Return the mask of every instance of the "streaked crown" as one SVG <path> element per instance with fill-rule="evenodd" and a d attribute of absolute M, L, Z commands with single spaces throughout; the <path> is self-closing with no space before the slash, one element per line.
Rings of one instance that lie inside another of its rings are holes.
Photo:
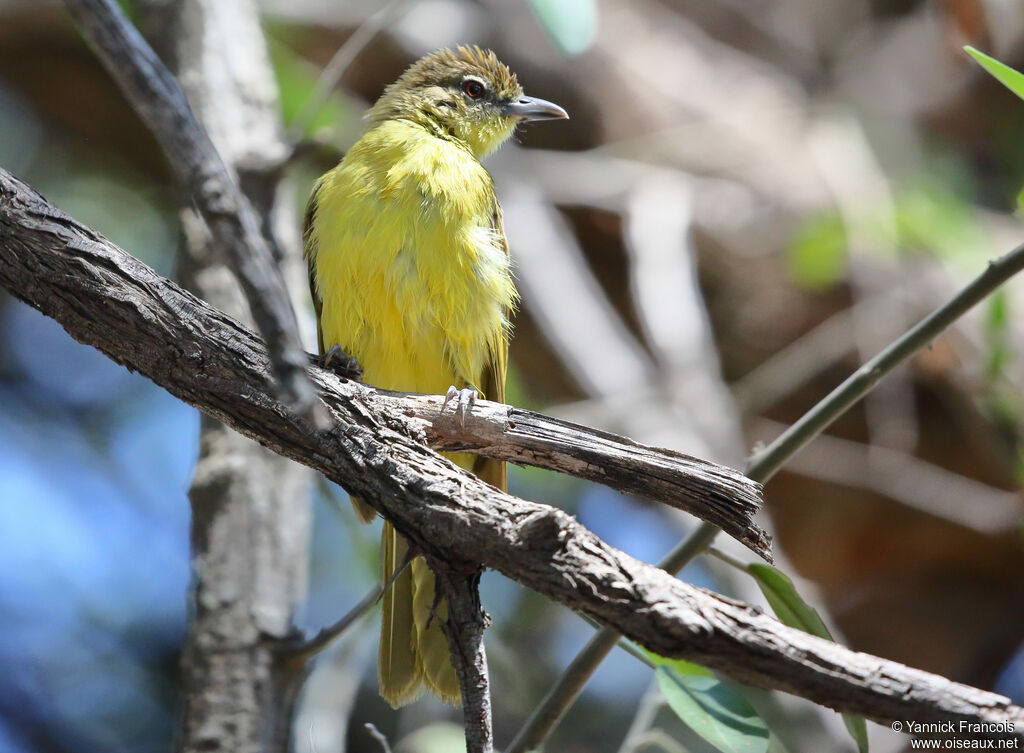
<path fill-rule="evenodd" d="M 479 158 L 494 150 L 509 137 L 520 119 L 509 113 L 509 105 L 523 98 L 523 91 L 515 75 L 492 51 L 473 46 L 460 46 L 454 49 L 443 49 L 430 54 L 413 63 L 397 81 L 387 87 L 368 115 L 370 127 L 387 120 L 398 119 L 411 120 L 426 127 L 439 137 L 453 139 L 462 143 Z"/>

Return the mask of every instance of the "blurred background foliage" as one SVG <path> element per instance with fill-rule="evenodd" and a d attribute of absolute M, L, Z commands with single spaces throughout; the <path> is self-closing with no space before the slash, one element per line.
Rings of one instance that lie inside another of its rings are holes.
<path fill-rule="evenodd" d="M 408 0 L 351 66 L 308 130 L 320 146 L 293 169 L 300 196 L 358 135 L 362 110 L 415 58 L 438 47 L 469 41 L 493 47 L 531 92 L 568 108 L 571 123 L 526 129 L 491 161 L 524 294 L 512 351 L 511 401 L 737 465 L 752 445 L 772 438 L 868 357 L 1021 239 L 1015 199 L 1024 181 L 1024 106 L 959 52 L 967 42 L 1016 67 L 1024 66 L 1024 5 L 996 0 Z M 170 745 L 176 705 L 176 665 L 186 616 L 188 487 L 198 442 L 196 412 L 66 336 L 55 323 L 0 295 L 0 751 L 158 751 Z M 1024 288 L 1018 280 L 967 317 L 802 453 L 767 488 L 767 517 L 785 568 L 842 642 L 1024 701 L 1024 599 L 1020 483 L 1024 475 Z M 0 0 L 0 164 L 164 274 L 173 275 L 178 234 L 175 196 L 161 154 L 82 43 L 57 2 Z M 300 751 L 377 750 L 361 723 L 372 720 L 401 751 L 450 751 L 462 745 L 457 713 L 426 699 L 394 715 L 377 699 L 372 668 L 377 630 L 368 619 L 319 664 L 303 701 L 295 742 Z M 592 630 L 583 621 L 496 575 L 485 577 L 498 743 L 508 739 Z M 369 0 L 264 0 L 265 22 L 287 122 L 303 110 L 323 65 L 379 5 Z M 562 506 L 610 542 L 647 561 L 658 560 L 694 523 L 671 511 L 543 471 L 512 469 L 512 493 Z M 312 629 L 336 618 L 374 582 L 377 533 L 355 526 L 343 491 L 318 485 L 310 596 L 302 624 Z M 560 751 L 631 751 L 622 741 L 653 674 L 624 651 L 606 661 L 548 747 Z M 770 693 L 749 696 L 790 750 L 842 750 L 852 745 L 833 714 Z M 752 580 L 714 560 L 701 560 L 682 578 L 764 604 Z M 871 726 L 874 750 L 901 750 L 907 741 Z M 658 715 L 659 722 L 696 751 L 703 745 Z"/>

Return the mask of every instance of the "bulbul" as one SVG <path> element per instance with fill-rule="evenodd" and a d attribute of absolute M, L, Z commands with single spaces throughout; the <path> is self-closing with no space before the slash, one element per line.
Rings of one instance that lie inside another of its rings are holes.
<path fill-rule="evenodd" d="M 510 137 L 517 125 L 525 121 L 568 118 L 564 110 L 553 103 L 525 96 L 514 74 L 490 51 L 466 46 L 434 52 L 411 65 L 383 94 L 368 113 L 365 131 L 338 165 L 315 183 L 307 209 L 304 236 L 321 353 L 338 347 L 361 364 L 365 382 L 386 389 L 436 394 L 458 393 L 463 413 L 474 391 L 488 399 L 503 402 L 511 313 L 518 303 L 500 211 L 491 177 L 480 161 Z M 441 625 L 447 618 L 447 604 L 436 601 L 434 577 L 423 558 L 416 558 L 385 592 L 379 655 L 379 692 L 394 708 L 415 700 L 425 686 L 447 702 L 460 703 L 459 685 Z M 503 462 L 454 453 L 449 458 L 500 489 L 507 488 Z M 383 575 L 386 583 L 407 555 L 407 543 L 385 522 L 382 541 Z M 370 522 L 376 513 L 364 502 L 352 499 L 360 520 Z"/>

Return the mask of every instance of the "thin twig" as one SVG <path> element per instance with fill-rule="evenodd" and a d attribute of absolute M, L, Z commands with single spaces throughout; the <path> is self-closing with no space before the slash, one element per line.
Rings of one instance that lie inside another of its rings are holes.
<path fill-rule="evenodd" d="M 738 570 L 747 572 L 747 565 L 740 560 L 734 557 L 722 550 L 713 546 L 709 546 L 707 550 L 708 554 L 718 559 L 724 563 Z"/>
<path fill-rule="evenodd" d="M 859 369 L 772 443 L 751 456 L 746 475 L 754 481 L 766 483 L 783 464 L 845 412 L 886 375 L 916 352 L 927 345 L 947 327 L 1005 282 L 1024 268 L 1024 244 L 990 263 L 984 272 L 940 307 Z M 583 687 L 618 641 L 619 636 L 613 629 L 605 627 L 591 638 L 537 707 L 507 749 L 507 753 L 524 753 L 541 745 L 575 701 Z M 708 547 L 721 530 L 705 521 L 664 558 L 659 567 L 676 575 L 689 562 Z"/>
<path fill-rule="evenodd" d="M 790 457 L 811 441 L 869 391 L 886 375 L 919 350 L 927 346 L 950 325 L 1001 285 L 1024 268 L 1024 245 L 995 260 L 989 262 L 985 271 L 948 301 L 865 364 L 768 446 L 754 454 L 749 462 L 747 476 L 765 484 Z"/>
<path fill-rule="evenodd" d="M 313 121 L 334 88 L 340 81 L 347 69 L 359 54 L 382 29 L 399 15 L 398 11 L 409 0 L 392 0 L 389 3 L 365 20 L 356 30 L 338 49 L 323 70 L 317 81 L 312 93 L 296 115 L 288 129 L 287 139 L 293 151 L 300 145 Z"/>
<path fill-rule="evenodd" d="M 493 753 L 493 728 L 489 679 L 483 637 L 488 620 L 481 607 L 479 595 L 480 570 L 476 569 L 468 573 L 450 569 L 433 558 L 428 558 L 437 580 L 438 589 L 447 602 L 448 619 L 443 625 L 460 685 L 467 753 Z"/>
<path fill-rule="evenodd" d="M 192 111 L 178 83 L 136 29 L 129 22 L 115 0 L 65 0 L 68 9 L 107 70 L 161 146 L 178 183 L 196 205 L 210 229 L 217 246 L 223 250 L 244 291 L 256 326 L 267 342 L 273 369 L 286 403 L 300 415 L 322 427 L 323 417 L 317 415 L 314 390 L 305 372 L 306 359 L 287 289 L 269 246 L 260 229 L 260 221 Z"/>
<path fill-rule="evenodd" d="M 635 658 L 640 662 L 652 669 L 657 668 L 655 662 L 650 659 L 650 657 L 629 640 L 620 636 L 618 647 Z M 601 629 L 601 624 L 586 614 L 580 614 L 579 616 L 592 627 L 596 630 Z"/>
<path fill-rule="evenodd" d="M 376 585 L 340 619 L 331 625 L 322 629 L 314 637 L 298 642 L 290 642 L 282 647 L 282 652 L 292 658 L 307 661 L 323 651 L 381 599 L 383 595 L 410 564 L 417 554 L 411 547 L 399 565 L 385 583 Z"/>
<path fill-rule="evenodd" d="M 371 736 L 380 744 L 383 753 L 392 753 L 389 743 L 385 735 L 378 730 L 374 724 L 365 722 L 364 727 Z"/>

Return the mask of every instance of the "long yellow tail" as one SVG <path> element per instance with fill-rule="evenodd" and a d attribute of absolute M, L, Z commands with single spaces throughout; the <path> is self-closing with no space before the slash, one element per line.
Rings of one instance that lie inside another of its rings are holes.
<path fill-rule="evenodd" d="M 379 657 L 379 687 L 381 696 L 396 708 L 416 700 L 422 692 L 424 685 L 446 702 L 457 705 L 460 701 L 459 684 L 442 626 L 447 617 L 447 607 L 442 599 L 435 604 L 435 582 L 433 574 L 422 557 L 417 557 L 384 594 Z M 383 578 L 389 579 L 405 557 L 408 545 L 389 523 L 384 523 L 382 536 Z"/>
<path fill-rule="evenodd" d="M 442 626 L 449 616 L 445 599 L 437 599 L 434 575 L 423 558 L 417 557 L 384 594 L 379 659 L 379 688 L 381 696 L 396 709 L 417 699 L 425 686 L 447 703 L 458 705 L 461 699 L 459 683 Z M 385 521 L 382 534 L 382 575 L 386 583 L 405 559 L 408 548 L 406 541 Z M 505 490 L 505 464 L 467 455 L 454 455 L 450 458 L 460 465 L 471 468 L 477 476 Z"/>

